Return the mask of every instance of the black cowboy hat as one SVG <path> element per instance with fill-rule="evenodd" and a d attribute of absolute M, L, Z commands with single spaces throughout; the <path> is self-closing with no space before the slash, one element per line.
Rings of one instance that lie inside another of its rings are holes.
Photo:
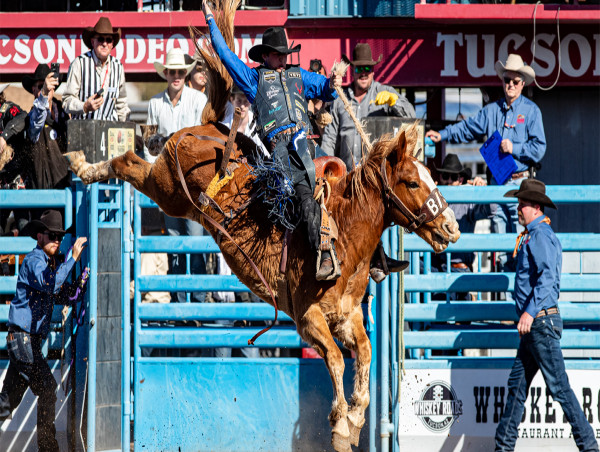
<path fill-rule="evenodd" d="M 82 39 L 85 45 L 90 49 L 92 49 L 92 45 L 91 40 L 94 36 L 99 35 L 113 35 L 113 47 L 116 47 L 121 37 L 121 29 L 114 30 L 110 21 L 109 17 L 100 17 L 98 21 L 94 27 L 87 27 L 83 30 L 82 35 Z"/>
<path fill-rule="evenodd" d="M 382 59 L 382 55 L 380 55 L 377 61 L 373 60 L 371 48 L 368 43 L 359 43 L 354 47 L 353 54 L 353 60 L 350 60 L 346 55 L 342 55 L 342 59 L 348 63 L 353 66 L 373 66 L 380 63 Z"/>
<path fill-rule="evenodd" d="M 537 204 L 557 209 L 556 205 L 553 202 L 546 194 L 546 187 L 543 182 L 535 179 L 524 179 L 521 184 L 518 190 L 511 190 L 504 194 L 504 197 L 514 197 Z"/>
<path fill-rule="evenodd" d="M 33 95 L 32 88 L 35 82 L 41 81 L 45 80 L 48 75 L 51 71 L 49 66 L 46 64 L 38 64 L 35 71 L 32 75 L 28 75 L 24 76 L 22 80 L 22 84 L 25 90 Z"/>
<path fill-rule="evenodd" d="M 441 167 L 434 166 L 438 173 L 447 174 L 456 174 L 461 175 L 467 178 L 470 178 L 471 173 L 470 169 L 463 166 L 460 161 L 457 155 L 452 153 L 448 153 L 444 159 Z"/>
<path fill-rule="evenodd" d="M 41 216 L 39 220 L 33 220 L 26 224 L 21 233 L 21 235 L 32 237 L 35 240 L 37 240 L 37 233 L 41 233 L 47 231 L 58 233 L 63 235 L 67 232 L 63 228 L 63 220 L 62 215 L 59 211 L 50 209 L 45 211 Z"/>
<path fill-rule="evenodd" d="M 249 50 L 248 54 L 249 58 L 258 63 L 263 63 L 262 55 L 266 53 L 277 52 L 284 54 L 289 54 L 300 51 L 301 45 L 299 44 L 294 47 L 288 48 L 287 38 L 284 29 L 281 27 L 270 27 L 263 34 L 262 43 L 254 46 Z"/>

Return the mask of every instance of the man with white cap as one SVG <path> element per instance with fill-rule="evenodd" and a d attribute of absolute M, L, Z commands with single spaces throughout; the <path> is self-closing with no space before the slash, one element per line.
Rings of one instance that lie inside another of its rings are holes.
<path fill-rule="evenodd" d="M 167 81 L 167 89 L 158 94 L 150 99 L 148 110 L 147 125 L 157 125 L 157 133 L 166 137 L 184 128 L 200 125 L 202 121 L 202 113 L 207 101 L 207 96 L 203 93 L 187 86 L 185 80 L 197 63 L 190 58 L 179 48 L 172 48 L 167 54 L 165 63 L 155 62 L 154 66 L 160 77 Z M 165 223 L 168 234 L 172 236 L 188 235 L 193 236 L 203 236 L 203 228 L 199 223 L 186 219 L 169 217 L 164 215 Z M 184 274 L 186 269 L 185 254 L 173 254 L 169 256 L 170 261 L 169 268 L 171 274 Z M 206 274 L 206 268 L 203 255 L 199 254 L 191 254 L 191 274 Z M 186 298 L 184 291 L 172 295 L 172 301 L 185 302 Z M 192 296 L 192 301 L 203 302 L 206 294 L 202 292 L 195 292 Z"/>
<path fill-rule="evenodd" d="M 540 109 L 535 103 L 521 95 L 524 87 L 534 81 L 535 73 L 532 67 L 525 64 L 520 55 L 510 54 L 504 65 L 500 60 L 496 63 L 495 68 L 498 76 L 503 82 L 505 97 L 483 107 L 478 114 L 459 123 L 450 125 L 438 132 L 431 130 L 425 135 L 435 142 L 446 141 L 450 143 L 464 143 L 490 136 L 497 130 L 502 137 L 500 152 L 511 154 L 518 168 L 504 184 L 519 186 L 524 178 L 533 176 L 531 168 L 536 168 L 546 152 L 546 142 Z M 521 229 L 518 223 L 517 203 L 500 205 L 492 222 L 492 231 L 496 233 L 518 233 Z M 498 256 L 501 269 L 507 264 L 507 257 L 504 253 Z M 489 185 L 497 185 L 493 176 Z M 508 270 L 513 270 L 510 264 Z"/>
<path fill-rule="evenodd" d="M 173 48 L 167 54 L 165 63 L 155 62 L 154 66 L 159 76 L 167 81 L 167 89 L 150 99 L 148 110 L 147 125 L 157 125 L 159 134 L 167 136 L 183 128 L 200 125 L 202 112 L 207 101 L 206 95 L 199 91 L 186 86 L 185 79 L 195 66 L 196 62 L 192 60 L 187 60 L 183 51 L 179 48 Z"/>

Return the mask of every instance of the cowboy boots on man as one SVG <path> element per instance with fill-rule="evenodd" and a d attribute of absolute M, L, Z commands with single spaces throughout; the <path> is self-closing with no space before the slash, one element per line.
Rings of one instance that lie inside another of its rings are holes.
<path fill-rule="evenodd" d="M 408 261 L 399 260 L 393 259 L 386 255 L 380 242 L 377 249 L 373 255 L 370 265 L 370 276 L 377 284 L 383 281 L 390 272 L 400 272 L 404 270 L 408 267 L 409 263 Z"/>

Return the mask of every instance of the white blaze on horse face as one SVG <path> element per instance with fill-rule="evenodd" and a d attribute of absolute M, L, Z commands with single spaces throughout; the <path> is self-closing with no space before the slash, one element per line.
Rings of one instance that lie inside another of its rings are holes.
<path fill-rule="evenodd" d="M 437 188 L 437 187 L 430 174 L 426 167 L 419 161 L 415 160 L 414 159 L 413 164 L 417 167 L 421 181 L 425 182 L 429 189 L 432 191 Z"/>
<path fill-rule="evenodd" d="M 430 192 L 436 189 L 437 187 L 430 174 L 426 167 L 418 160 L 414 160 L 413 163 L 417 168 L 419 175 L 420 179 L 425 183 L 430 190 Z M 450 208 L 446 208 L 442 213 L 447 223 L 453 224 L 457 222 L 456 221 L 454 213 Z M 458 230 L 458 227 L 455 228 Z"/>

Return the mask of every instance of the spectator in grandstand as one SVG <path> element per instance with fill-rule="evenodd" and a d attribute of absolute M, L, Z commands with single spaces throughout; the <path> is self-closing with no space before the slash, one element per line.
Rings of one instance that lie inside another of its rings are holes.
<path fill-rule="evenodd" d="M 514 288 L 514 298 L 519 319 L 517 327 L 520 337 L 520 345 L 508 381 L 508 394 L 505 406 L 495 434 L 496 452 L 514 451 L 528 390 L 538 370 L 542 372 L 543 377 L 553 399 L 559 402 L 566 417 L 572 428 L 572 434 L 579 451 L 599 451 L 593 430 L 587 420 L 569 383 L 560 346 L 563 324 L 558 307 L 562 261 L 562 251 L 561 244 L 550 226 L 550 219 L 544 214 L 545 208 L 557 208 L 546 194 L 546 187 L 542 182 L 534 179 L 524 179 L 518 189 L 508 191 L 504 196 L 518 198 L 518 221 L 526 229 L 518 236 L 514 252 L 517 261 Z"/>
<path fill-rule="evenodd" d="M 186 80 L 189 87 L 197 90 L 203 93 L 205 93 L 207 81 L 205 64 L 206 64 L 202 56 L 197 52 L 192 59 L 189 55 L 186 55 L 186 59 L 190 59 L 190 61 L 195 63 L 192 70 Z"/>
<path fill-rule="evenodd" d="M 471 178 L 471 168 L 465 168 L 456 154 L 449 153 L 444 159 L 441 167 L 436 167 L 438 184 L 445 186 L 459 186 L 464 185 L 485 186 L 486 182 L 480 177 Z M 461 233 L 474 233 L 477 220 L 492 218 L 495 211 L 495 205 L 485 204 L 456 204 L 449 204 L 456 217 Z M 468 273 L 473 271 L 474 253 L 452 253 L 450 258 L 451 272 Z M 447 272 L 447 257 L 446 253 L 432 255 L 431 262 L 432 272 Z M 471 300 L 469 293 L 448 293 L 449 300 Z M 446 294 L 442 294 L 442 299 L 446 299 Z"/>
<path fill-rule="evenodd" d="M 497 130 L 502 137 L 501 152 L 511 154 L 517 166 L 517 170 L 505 184 L 518 186 L 524 178 L 531 177 L 546 152 L 546 142 L 540 109 L 530 100 L 521 95 L 524 87 L 534 81 L 535 73 L 532 67 L 525 64 L 519 55 L 509 54 L 505 65 L 499 60 L 495 67 L 497 75 L 503 82 L 505 98 L 489 104 L 482 108 L 476 116 L 467 119 L 457 124 L 450 125 L 439 132 L 431 130 L 425 135 L 435 142 L 446 141 L 450 143 L 462 143 L 491 136 Z M 517 204 L 504 204 L 498 206 L 492 222 L 492 233 L 516 233 L 523 229 L 518 224 Z M 498 257 L 500 270 L 514 271 L 514 260 L 504 253 L 500 253 Z M 498 185 L 493 177 L 490 180 L 490 185 Z"/>
<path fill-rule="evenodd" d="M 23 87 L 35 97 L 32 109 L 28 115 L 28 121 L 24 151 L 26 155 L 26 188 L 39 189 L 65 188 L 70 185 L 70 175 L 67 162 L 62 155 L 66 148 L 66 123 L 70 117 L 63 110 L 61 101 L 54 97 L 54 92 L 60 82 L 47 64 L 39 64 L 33 75 L 24 77 L 22 81 Z"/>
<path fill-rule="evenodd" d="M 112 50 L 118 43 L 121 37 L 121 29 L 114 30 L 108 17 L 101 17 L 94 27 L 88 27 L 83 30 L 82 39 L 85 45 L 92 50 L 76 58 L 69 68 L 67 82 L 63 98 L 63 105 L 66 112 L 72 115 L 72 119 L 96 119 L 118 121 L 124 121 L 128 118 L 130 110 L 127 104 L 127 99 L 124 68 L 119 60 L 111 55 Z"/>
<path fill-rule="evenodd" d="M 224 122 L 230 128 L 233 118 L 233 111 L 235 108 L 239 108 L 241 112 L 241 119 L 238 128 L 238 132 L 243 134 L 250 138 L 255 142 L 258 149 L 260 149 L 265 156 L 269 156 L 270 154 L 266 149 L 259 137 L 255 129 L 254 114 L 251 108 L 251 105 L 244 93 L 234 84 L 230 95 L 231 113 Z"/>
<path fill-rule="evenodd" d="M 26 121 L 27 113 L 19 106 L 7 99 L 4 91 L 10 84 L 1 84 L 0 89 L 0 189 L 20 189 L 25 187 L 21 174 L 23 155 L 21 151 L 24 146 Z M 27 209 L 0 209 L 0 235 L 6 235 L 16 236 L 29 220 L 29 213 Z M 14 215 L 11 217 L 11 210 Z"/>
<path fill-rule="evenodd" d="M 186 127 L 201 125 L 202 113 L 207 101 L 206 95 L 185 85 L 185 78 L 196 65 L 195 61 L 187 61 L 183 51 L 179 48 L 173 48 L 167 53 L 165 65 L 155 61 L 154 66 L 159 76 L 167 81 L 167 88 L 149 101 L 147 125 L 158 125 L 158 133 L 166 137 Z M 203 236 L 203 227 L 198 223 L 189 219 L 175 218 L 164 215 L 166 231 L 171 236 L 179 236 L 184 235 Z M 170 262 L 169 269 L 171 274 L 185 274 L 186 264 L 185 254 L 173 254 L 169 256 Z M 191 254 L 191 274 L 206 274 L 206 269 L 204 258 L 201 254 Z M 192 296 L 192 301 L 203 302 L 205 298 L 205 292 L 195 292 Z M 186 298 L 183 291 L 172 295 L 172 301 L 185 302 Z"/>
<path fill-rule="evenodd" d="M 72 249 L 72 256 L 63 262 L 59 261 L 59 249 L 64 233 L 62 215 L 57 210 L 47 210 L 40 219 L 29 223 L 24 232 L 37 240 L 37 246 L 33 251 L 26 255 L 20 269 L 16 287 L 16 294 L 10 305 L 8 325 L 7 346 L 10 362 L 0 397 L 0 421 L 7 419 L 20 403 L 28 386 L 38 398 L 37 417 L 38 450 L 48 452 L 59 452 L 59 447 L 55 437 L 55 409 L 57 384 L 42 352 L 42 345 L 48 336 L 54 304 L 73 304 L 82 299 L 83 291 L 77 292 L 77 286 L 82 288 L 82 275 L 72 284 L 65 281 L 80 258 L 87 239 L 83 237 L 77 238 Z"/>
<path fill-rule="evenodd" d="M 357 43 L 353 51 L 353 60 L 349 60 L 345 55 L 341 57 L 351 65 L 353 82 L 348 86 L 344 88 L 344 92 L 356 116 L 359 121 L 370 116 L 393 116 L 407 118 L 415 118 L 416 114 L 414 108 L 407 99 L 390 86 L 384 85 L 374 80 L 375 66 L 381 62 L 381 54 L 376 62 L 373 58 L 370 46 L 366 43 Z M 342 100 L 339 98 L 334 101 L 331 109 L 332 121 L 325 129 L 322 141 L 322 149 L 328 155 L 340 157 L 344 162 L 350 172 L 359 162 L 362 156 L 362 141 L 356 128 L 350 116 L 346 111 Z"/>

